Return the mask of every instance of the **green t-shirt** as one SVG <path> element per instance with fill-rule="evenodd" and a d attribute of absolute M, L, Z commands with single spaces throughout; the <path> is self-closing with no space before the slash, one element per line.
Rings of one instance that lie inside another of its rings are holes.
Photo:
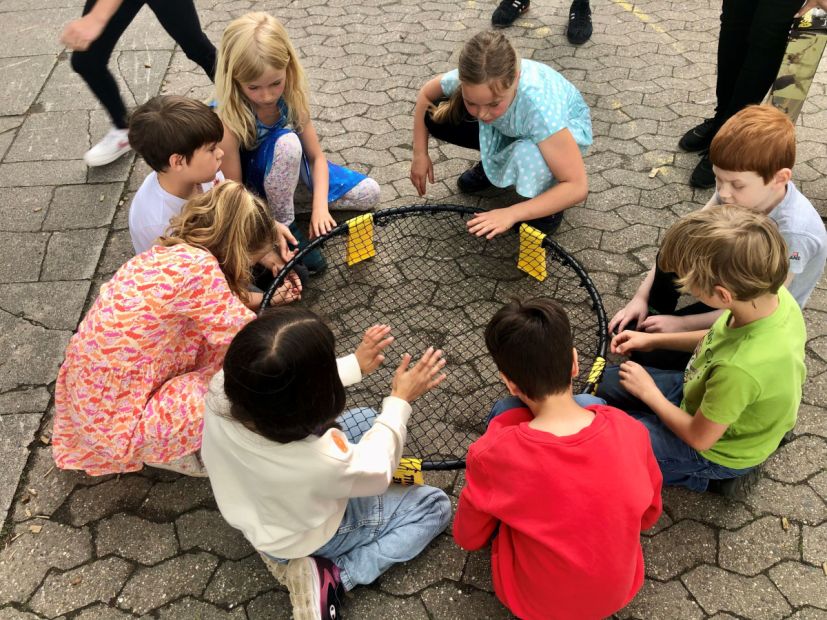
<path fill-rule="evenodd" d="M 806 333 L 803 317 L 795 300 L 783 286 L 778 292 L 779 306 L 772 315 L 738 328 L 728 327 L 732 315 L 728 311 L 719 317 L 699 344 L 686 370 L 684 381 L 684 396 L 681 408 L 693 415 L 699 410 L 712 422 L 730 425 L 713 447 L 700 453 L 714 463 L 737 469 L 749 467 L 762 463 L 776 450 L 784 434 L 794 426 L 806 375 L 804 356 Z"/>

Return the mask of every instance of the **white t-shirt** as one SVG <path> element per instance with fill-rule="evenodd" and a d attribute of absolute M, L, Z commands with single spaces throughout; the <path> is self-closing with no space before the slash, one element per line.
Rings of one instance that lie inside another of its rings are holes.
<path fill-rule="evenodd" d="M 165 233 L 172 217 L 180 214 L 182 208 L 187 201 L 164 190 L 159 183 L 157 174 L 154 170 L 146 178 L 135 195 L 131 204 L 129 214 L 129 231 L 136 254 L 140 254 L 154 245 L 156 240 Z M 202 191 L 207 192 L 215 185 L 225 180 L 222 172 L 218 171 L 213 181 L 201 184 Z"/>
<path fill-rule="evenodd" d="M 341 430 L 331 428 L 321 436 L 312 435 L 300 440 L 283 444 L 269 440 L 251 431 L 229 416 L 230 405 L 224 393 L 224 374 L 221 370 L 212 380 L 206 402 L 201 452 L 218 506 L 225 520 L 243 533 L 257 550 L 278 558 L 297 558 L 312 554 L 334 536 L 341 522 L 349 498 L 379 495 L 386 491 L 400 459 L 407 433 L 406 426 L 411 410 L 407 401 L 389 396 L 383 400 L 382 412 L 357 444 L 351 444 Z M 349 385 L 361 381 L 361 373 L 354 354 L 337 360 L 342 384 Z"/>
<path fill-rule="evenodd" d="M 787 288 L 799 305 L 803 309 L 824 270 L 827 259 L 827 231 L 820 216 L 809 200 L 796 188 L 793 182 L 788 182 L 784 199 L 767 215 L 776 223 L 787 244 L 789 253 L 789 268 L 794 277 Z M 716 191 L 713 200 L 716 204 L 722 203 Z"/>

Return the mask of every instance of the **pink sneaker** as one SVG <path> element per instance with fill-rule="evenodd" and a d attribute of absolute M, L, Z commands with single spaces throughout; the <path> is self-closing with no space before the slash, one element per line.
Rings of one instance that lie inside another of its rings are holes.
<path fill-rule="evenodd" d="M 280 580 L 288 589 L 293 610 L 293 620 L 342 620 L 340 606 L 345 593 L 341 582 L 338 567 L 332 562 L 322 557 L 305 557 L 289 561 L 284 576 Z"/>

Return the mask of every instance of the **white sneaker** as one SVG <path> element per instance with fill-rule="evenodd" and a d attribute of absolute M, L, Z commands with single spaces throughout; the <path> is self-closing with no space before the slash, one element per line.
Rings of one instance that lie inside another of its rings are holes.
<path fill-rule="evenodd" d="M 85 153 L 84 158 L 85 163 L 91 167 L 103 166 L 116 160 L 129 151 L 131 148 L 128 141 L 128 129 L 118 129 L 113 127 L 109 131 L 98 143 Z"/>

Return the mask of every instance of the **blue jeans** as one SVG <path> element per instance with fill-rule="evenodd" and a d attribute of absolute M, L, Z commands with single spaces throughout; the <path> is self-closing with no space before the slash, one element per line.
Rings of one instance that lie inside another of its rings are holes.
<path fill-rule="evenodd" d="M 735 469 L 714 463 L 705 458 L 698 452 L 674 434 L 647 405 L 627 392 L 620 384 L 618 366 L 608 366 L 605 371 L 597 392 L 599 400 L 624 411 L 641 422 L 649 431 L 652 448 L 660 467 L 666 485 L 675 486 L 683 486 L 695 491 L 701 492 L 706 491 L 710 479 L 729 479 L 746 474 L 753 468 Z M 680 406 L 683 394 L 683 371 L 666 370 L 644 367 L 653 379 L 659 390 L 676 406 Z"/>
<path fill-rule="evenodd" d="M 528 407 L 517 396 L 508 396 L 496 402 L 487 416 L 485 423 L 487 428 L 493 418 L 511 409 L 522 407 Z M 604 400 L 589 394 L 576 394 L 574 399 L 580 407 L 585 407 L 595 404 L 605 404 Z"/>
<path fill-rule="evenodd" d="M 405 486 L 392 483 L 383 495 L 367 497 L 350 498 L 340 526 L 333 538 L 312 554 L 330 559 L 339 567 L 341 579 L 346 590 L 351 590 L 355 585 L 371 583 L 395 563 L 411 560 L 423 551 L 428 544 L 448 526 L 451 516 L 451 501 L 442 490 L 425 485 Z M 337 420 L 350 441 L 355 444 L 373 424 L 376 412 L 368 408 L 356 408 L 344 412 Z"/>

